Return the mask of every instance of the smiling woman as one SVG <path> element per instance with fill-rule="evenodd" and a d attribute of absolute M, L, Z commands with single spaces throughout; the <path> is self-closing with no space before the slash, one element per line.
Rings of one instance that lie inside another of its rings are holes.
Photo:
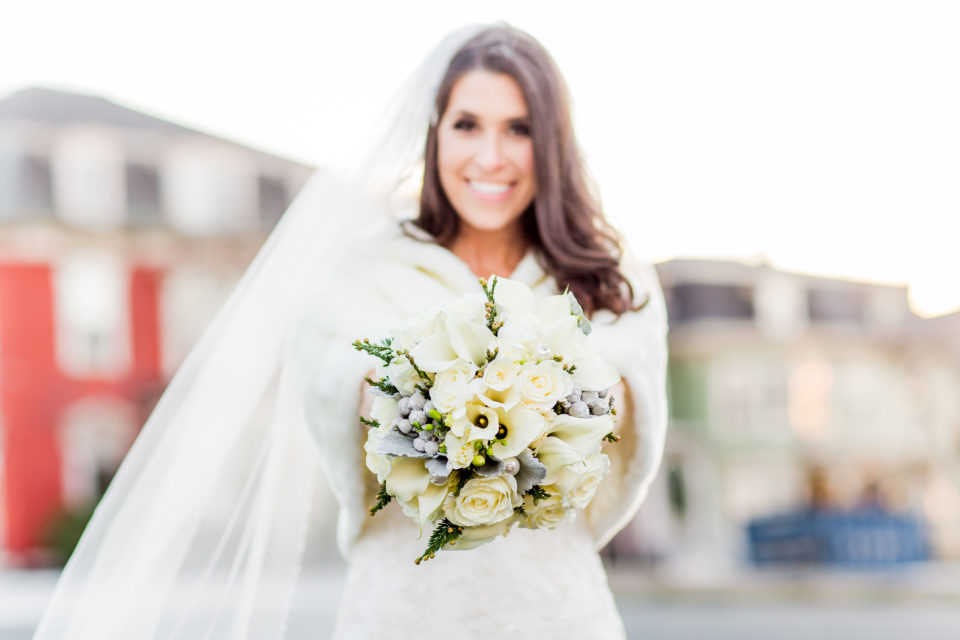
<path fill-rule="evenodd" d="M 527 361 L 521 354 L 549 346 L 548 333 L 502 330 L 495 340 L 458 338 L 462 350 L 451 350 L 449 338 L 467 308 L 457 307 L 442 333 L 426 333 L 408 347 L 411 361 L 437 377 L 422 405 L 450 418 L 450 432 L 443 441 L 446 469 L 505 464 L 535 450 L 578 479 L 546 483 L 526 514 L 551 532 L 507 525 L 522 499 L 497 476 L 464 483 L 462 501 L 495 509 L 499 518 L 484 526 L 458 510 L 454 518 L 476 530 L 455 542 L 459 550 L 414 567 L 409 558 L 419 556 L 418 526 L 431 519 L 433 499 L 417 502 L 417 523 L 403 515 L 419 493 L 406 490 L 430 477 L 422 461 L 402 456 L 367 463 L 379 476 L 358 469 L 349 451 L 359 449 L 350 397 L 365 369 L 354 375 L 315 356 L 323 348 L 306 342 L 298 351 L 308 355 L 308 420 L 333 480 L 340 488 L 340 542 L 350 560 L 335 638 L 478 638 L 523 636 L 620 639 L 624 632 L 596 551 L 630 519 L 646 492 L 660 459 L 664 434 L 665 316 L 660 289 L 651 268 L 624 259 L 618 234 L 609 226 L 590 190 L 572 128 L 565 83 L 550 57 L 537 41 L 517 29 L 499 26 L 483 29 L 454 52 L 438 86 L 426 138 L 419 215 L 355 247 L 351 265 L 338 268 L 337 273 L 356 274 L 336 282 L 316 300 L 349 300 L 332 328 L 328 308 L 320 303 L 303 325 L 302 332 L 379 336 L 404 325 L 418 309 L 480 294 L 476 277 L 499 276 L 496 307 L 507 318 L 533 316 L 534 303 L 571 288 L 592 322 L 591 341 L 615 369 L 626 384 L 611 391 L 617 401 L 621 442 L 616 451 L 596 459 L 554 450 L 543 426 L 559 400 L 578 401 L 565 386 L 558 361 Z M 415 438 L 414 449 L 430 457 L 440 452 L 435 429 L 419 430 L 424 417 L 399 419 L 394 433 L 389 419 L 373 414 L 377 424 L 365 447 L 369 460 L 381 454 L 376 438 Z M 555 419 L 574 435 L 591 418 L 585 404 L 570 415 Z M 395 492 L 399 503 L 372 521 L 365 517 L 368 506 Z M 510 287 L 526 290 L 525 304 L 501 307 Z M 477 443 L 499 436 L 505 449 L 478 453 Z M 481 376 L 476 365 L 494 351 L 501 354 Z M 580 376 L 592 371 L 589 359 L 575 361 Z M 399 393 L 405 377 L 386 374 Z M 428 312 L 415 317 L 414 325 L 430 325 Z M 581 518 L 570 522 L 573 509 L 585 509 Z M 468 365 L 461 359 L 468 351 L 476 361 Z M 390 333 L 402 345 L 404 331 Z M 338 404 L 342 412 L 332 417 L 330 407 Z"/>

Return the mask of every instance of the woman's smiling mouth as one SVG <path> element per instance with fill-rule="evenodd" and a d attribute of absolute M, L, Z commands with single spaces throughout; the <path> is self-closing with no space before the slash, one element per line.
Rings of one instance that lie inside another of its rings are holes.
<path fill-rule="evenodd" d="M 466 179 L 466 182 L 471 192 L 478 198 L 485 201 L 500 201 L 505 199 L 513 189 L 515 183 L 492 182 Z"/>

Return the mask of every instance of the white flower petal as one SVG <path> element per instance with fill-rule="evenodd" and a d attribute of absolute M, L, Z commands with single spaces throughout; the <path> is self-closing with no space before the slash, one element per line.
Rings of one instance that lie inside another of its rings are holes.
<path fill-rule="evenodd" d="M 429 484 L 425 492 L 419 496 L 418 500 L 419 516 L 419 524 L 421 529 L 443 502 L 448 492 L 449 483 L 441 486 Z"/>
<path fill-rule="evenodd" d="M 542 482 L 542 485 L 552 484 L 565 467 L 572 464 L 582 463 L 583 459 L 572 447 L 559 438 L 548 436 L 539 447 L 536 453 L 538 460 L 547 467 L 547 475 Z"/>
<path fill-rule="evenodd" d="M 495 338 L 493 334 L 485 325 L 457 318 L 451 316 L 446 323 L 448 331 L 450 347 L 459 357 L 468 362 L 472 362 L 476 366 L 480 366 L 486 362 L 486 353 L 493 343 Z"/>
<path fill-rule="evenodd" d="M 455 364 L 458 358 L 457 354 L 450 345 L 450 339 L 448 333 L 443 331 L 425 338 L 410 351 L 420 369 L 427 372 L 439 372 Z"/>
<path fill-rule="evenodd" d="M 613 418 L 609 414 L 585 418 L 577 418 L 566 414 L 556 416 L 551 422 L 548 428 L 548 432 L 551 437 L 559 438 L 573 449 L 579 456 L 586 458 L 600 452 L 602 438 L 613 430 Z"/>
<path fill-rule="evenodd" d="M 535 312 L 535 299 L 532 290 L 522 283 L 504 278 L 498 278 L 494 292 L 494 301 L 500 313 L 509 318 Z"/>
<path fill-rule="evenodd" d="M 398 457 L 393 459 L 390 471 L 386 478 L 386 487 L 388 492 L 402 500 L 409 502 L 424 492 L 428 488 L 430 475 L 424 465 L 424 461 L 419 458 Z"/>
<path fill-rule="evenodd" d="M 597 356 L 583 354 L 574 363 L 576 367 L 573 374 L 573 380 L 584 390 L 602 391 L 616 385 L 620 380 L 620 376 L 616 369 L 607 364 Z"/>
<path fill-rule="evenodd" d="M 552 354 L 569 357 L 573 350 L 572 348 L 574 337 L 579 331 L 577 324 L 577 319 L 573 316 L 569 315 L 558 321 L 544 327 L 542 333 L 543 339 L 550 347 Z"/>
<path fill-rule="evenodd" d="M 575 325 L 577 320 L 571 313 L 570 303 L 569 298 L 565 295 L 554 295 L 542 299 L 537 306 L 537 314 L 542 324 L 547 326 L 568 318 L 573 319 Z"/>
<path fill-rule="evenodd" d="M 493 446 L 493 453 L 499 459 L 517 456 L 536 439 L 540 437 L 547 426 L 547 422 L 543 415 L 536 411 L 527 408 L 522 405 L 518 405 L 507 411 L 500 411 L 500 421 L 506 428 L 507 434 L 503 444 L 498 441 Z"/>

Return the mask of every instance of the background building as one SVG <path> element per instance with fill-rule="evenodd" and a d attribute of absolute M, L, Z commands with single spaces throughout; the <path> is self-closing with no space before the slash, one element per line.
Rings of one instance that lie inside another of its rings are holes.
<path fill-rule="evenodd" d="M 95 504 L 166 383 L 310 172 L 311 168 L 128 109 L 98 97 L 31 88 L 0 101 L 0 561 L 26 565 L 46 560 L 41 548 Z"/>
<path fill-rule="evenodd" d="M 749 520 L 807 506 L 843 510 L 870 505 L 895 513 L 911 513 L 926 523 L 934 556 L 945 560 L 960 557 L 960 400 L 956 391 L 960 386 L 960 314 L 922 320 L 909 309 L 906 288 L 785 273 L 768 266 L 701 260 L 673 260 L 657 265 L 668 303 L 671 330 L 669 375 L 671 422 L 662 473 L 632 529 L 625 533 L 621 551 L 719 571 L 747 560 L 746 527 Z"/>

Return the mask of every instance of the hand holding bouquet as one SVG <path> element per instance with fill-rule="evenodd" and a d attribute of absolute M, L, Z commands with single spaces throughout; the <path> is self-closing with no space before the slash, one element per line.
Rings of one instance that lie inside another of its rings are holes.
<path fill-rule="evenodd" d="M 551 296 L 536 302 L 532 291 L 522 283 L 496 277 L 480 282 L 483 292 L 416 316 L 378 345 L 367 340 L 354 342 L 354 347 L 380 359 L 375 378 L 367 379 L 376 395 L 369 418 L 360 418 L 370 428 L 365 445 L 367 467 L 377 476 L 381 488 L 372 515 L 396 498 L 406 514 L 422 527 L 429 522 L 434 526 L 426 551 L 416 562 L 433 557 L 440 548 L 471 548 L 505 534 L 515 525 L 533 529 L 552 529 L 589 504 L 610 465 L 601 448 L 603 440 L 614 441 L 611 387 L 619 382 L 619 376 L 588 344 L 590 325 L 572 293 Z"/>

